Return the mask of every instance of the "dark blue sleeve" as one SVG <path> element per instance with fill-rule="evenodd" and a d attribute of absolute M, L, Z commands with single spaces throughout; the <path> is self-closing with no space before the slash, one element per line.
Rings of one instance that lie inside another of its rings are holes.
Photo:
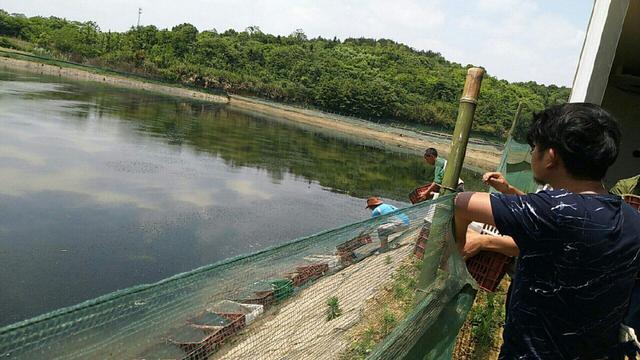
<path fill-rule="evenodd" d="M 525 251 L 538 248 L 542 245 L 535 239 L 542 237 L 550 232 L 556 230 L 550 209 L 551 197 L 543 192 L 535 194 L 516 195 L 491 194 L 490 202 L 491 200 L 492 211 L 496 227 L 501 234 L 511 236 L 517 244 L 520 251 Z"/>

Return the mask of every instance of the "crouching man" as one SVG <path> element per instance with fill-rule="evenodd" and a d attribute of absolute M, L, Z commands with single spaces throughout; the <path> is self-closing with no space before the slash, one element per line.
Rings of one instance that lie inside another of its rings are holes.
<path fill-rule="evenodd" d="M 389 218 L 387 223 L 380 225 L 377 230 L 380 241 L 380 251 L 382 252 L 388 250 L 388 237 L 393 234 L 408 228 L 409 224 L 409 219 L 406 214 L 398 213 L 396 215 Z M 389 204 L 385 204 L 379 197 L 370 197 L 367 201 L 367 209 L 371 210 L 371 216 L 372 218 L 388 214 L 399 209 L 394 206 Z"/>
<path fill-rule="evenodd" d="M 597 105 L 573 103 L 555 106 L 535 115 L 528 133 L 528 141 L 532 148 L 531 168 L 538 183 L 551 185 L 554 190 L 522 195 L 463 193 L 456 198 L 455 223 L 456 238 L 462 253 L 467 255 L 477 251 L 478 242 L 466 244 L 467 227 L 472 220 L 495 225 L 501 234 L 510 236 L 512 240 L 493 244 L 493 251 L 519 255 L 508 306 L 500 359 L 585 359 L 622 358 L 622 346 L 619 341 L 619 333 L 628 305 L 630 295 L 640 268 L 640 215 L 617 196 L 609 195 L 601 182 L 607 170 L 616 160 L 621 135 L 616 121 Z"/>

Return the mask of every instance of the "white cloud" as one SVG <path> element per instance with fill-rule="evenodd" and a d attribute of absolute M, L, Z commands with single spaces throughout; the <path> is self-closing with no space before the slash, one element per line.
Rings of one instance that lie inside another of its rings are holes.
<path fill-rule="evenodd" d="M 473 16 L 468 14 L 460 18 L 455 26 L 475 35 L 474 41 L 467 47 L 457 47 L 464 49 L 459 56 L 467 62 L 485 66 L 491 74 L 513 81 L 526 81 L 531 80 L 548 84 L 553 83 L 570 86 L 575 70 L 586 28 L 586 20 L 583 28 L 566 18 L 548 11 L 531 1 L 503 0 L 480 0 Z M 485 16 L 477 16 L 478 12 Z"/>
<path fill-rule="evenodd" d="M 257 185 L 247 180 L 229 180 L 224 183 L 228 189 L 234 191 L 240 195 L 248 199 L 253 199 L 268 200 L 272 198 L 273 194 L 260 190 Z"/>

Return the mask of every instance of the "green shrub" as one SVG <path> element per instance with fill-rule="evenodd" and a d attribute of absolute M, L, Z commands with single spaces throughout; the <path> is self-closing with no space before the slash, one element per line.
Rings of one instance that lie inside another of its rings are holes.
<path fill-rule="evenodd" d="M 327 301 L 327 321 L 333 320 L 334 319 L 338 317 L 342 314 L 342 311 L 339 306 L 339 302 L 338 298 L 334 296 L 334 297 L 329 298 Z"/>

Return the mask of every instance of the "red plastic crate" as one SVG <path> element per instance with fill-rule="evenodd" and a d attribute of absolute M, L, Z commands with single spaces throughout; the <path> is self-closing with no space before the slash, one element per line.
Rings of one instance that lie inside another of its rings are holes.
<path fill-rule="evenodd" d="M 482 251 L 477 255 L 467 260 L 467 268 L 469 272 L 481 288 L 490 292 L 494 292 L 497 288 L 500 282 L 505 275 L 512 258 L 502 254 L 494 252 Z M 470 227 L 476 231 L 485 234 L 497 236 L 502 236 L 494 226 L 473 222 Z"/>
<path fill-rule="evenodd" d="M 417 238 L 416 243 L 414 249 L 414 253 L 418 259 L 423 259 L 424 255 L 425 247 L 426 240 L 428 239 L 430 232 L 430 227 L 426 226 L 423 226 Z"/>
<path fill-rule="evenodd" d="M 202 329 L 196 328 L 190 325 L 186 324 L 179 328 L 175 329 L 175 333 L 171 334 L 167 339 L 167 343 L 173 344 L 181 348 L 184 352 L 189 353 L 193 352 L 207 345 L 208 333 Z"/>
<path fill-rule="evenodd" d="M 624 196 L 624 201 L 636 209 L 640 212 L 640 196 L 633 195 L 629 194 L 625 195 Z"/>
<path fill-rule="evenodd" d="M 354 262 L 355 258 L 355 255 L 353 251 L 349 251 L 343 250 L 345 251 L 337 251 L 336 255 L 339 257 L 341 266 L 346 266 L 350 265 Z"/>
<path fill-rule="evenodd" d="M 307 274 L 311 276 L 321 276 L 329 270 L 328 264 L 324 263 L 319 263 L 321 264 L 317 264 L 302 266 L 297 267 L 296 270 L 299 273 L 303 274 Z"/>
<path fill-rule="evenodd" d="M 304 285 L 309 281 L 314 280 L 324 275 L 328 270 L 328 264 L 322 263 L 323 264 L 318 264 L 302 266 L 297 267 L 295 272 L 285 274 L 285 277 L 291 280 L 294 286 L 298 287 Z"/>
<path fill-rule="evenodd" d="M 421 260 L 424 258 L 424 250 L 425 252 L 424 243 L 422 242 L 417 242 L 414 248 L 414 253 L 416 257 L 417 258 Z"/>
<path fill-rule="evenodd" d="M 239 313 L 232 313 L 214 312 L 218 315 L 225 318 L 231 322 L 222 329 L 228 334 L 232 334 L 238 331 L 246 326 L 246 319 L 245 314 Z"/>
<path fill-rule="evenodd" d="M 412 204 L 415 204 L 427 200 L 431 199 L 433 195 L 427 190 L 431 187 L 432 183 L 427 184 L 415 189 L 409 194 L 409 198 Z M 437 184 L 432 190 L 432 192 L 439 192 L 440 188 Z"/>
<path fill-rule="evenodd" d="M 512 260 L 512 258 L 496 252 L 483 251 L 466 261 L 468 271 L 477 282 L 480 288 L 490 292 L 494 292 L 506 273 L 508 265 Z"/>
<path fill-rule="evenodd" d="M 226 339 L 232 336 L 245 326 L 245 315 L 237 313 L 215 313 L 227 319 L 231 322 L 214 332 L 205 339 L 189 352 L 188 356 L 184 359 L 195 360 L 201 360 L 209 359 L 212 353 L 218 350 L 224 343 Z"/>
<path fill-rule="evenodd" d="M 353 239 L 347 241 L 335 247 L 338 252 L 347 252 L 352 251 L 362 246 L 373 242 L 372 238 L 370 234 L 364 234 L 357 237 Z"/>

